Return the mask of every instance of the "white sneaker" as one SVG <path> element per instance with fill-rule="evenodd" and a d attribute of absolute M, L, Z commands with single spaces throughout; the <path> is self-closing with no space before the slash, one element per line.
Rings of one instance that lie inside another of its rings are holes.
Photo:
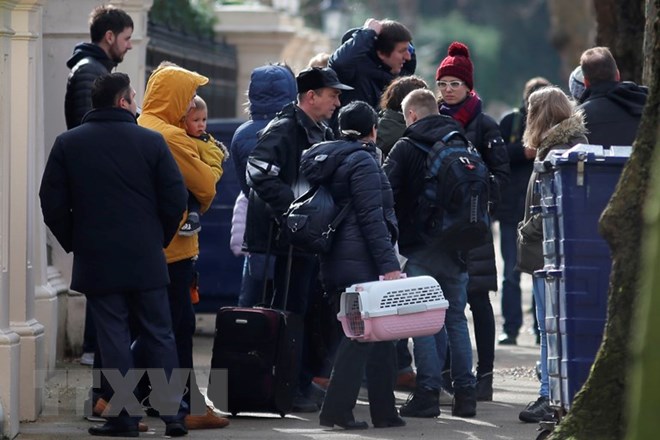
<path fill-rule="evenodd" d="M 452 406 L 453 398 L 453 394 L 449 393 L 445 388 L 441 387 L 439 395 L 439 405 L 442 406 Z"/>
<path fill-rule="evenodd" d="M 80 364 L 83 365 L 89 366 L 93 366 L 94 362 L 94 353 L 92 352 L 87 352 L 83 353 L 80 359 Z"/>

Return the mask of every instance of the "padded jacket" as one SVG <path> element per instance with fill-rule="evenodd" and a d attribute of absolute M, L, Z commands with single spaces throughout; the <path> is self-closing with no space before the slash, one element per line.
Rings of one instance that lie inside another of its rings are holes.
<path fill-rule="evenodd" d="M 343 206 L 352 201 L 349 212 L 337 229 L 333 238 L 333 246 L 329 253 L 320 255 L 322 281 L 327 291 L 331 292 L 340 290 L 357 282 L 376 281 L 380 275 L 401 269 L 393 247 L 398 235 L 392 192 L 387 178 L 378 164 L 375 145 L 349 140 L 340 140 L 317 144 L 305 152 L 301 161 L 301 171 L 308 180 L 311 185 L 322 184 L 328 187 L 337 205 Z"/>
<path fill-rule="evenodd" d="M 73 54 L 66 64 L 71 71 L 68 77 L 65 98 L 65 117 L 67 129 L 71 129 L 80 125 L 84 115 L 92 108 L 91 91 L 93 83 L 97 78 L 109 73 L 115 68 L 117 64 L 111 60 L 100 46 L 92 43 L 81 43 L 75 46 Z"/>
<path fill-rule="evenodd" d="M 200 204 L 202 214 L 210 207 L 216 192 L 216 176 L 210 166 L 202 161 L 195 140 L 188 136 L 181 124 L 182 117 L 186 114 L 188 106 L 198 87 L 209 82 L 206 77 L 176 66 L 166 66 L 157 69 L 152 73 L 147 83 L 143 104 L 142 112 L 138 120 L 139 125 L 157 131 L 163 135 L 181 172 L 187 189 L 193 194 Z M 165 251 L 168 264 L 196 257 L 199 252 L 198 235 L 182 236 L 177 234 Z"/>
<path fill-rule="evenodd" d="M 383 166 L 392 188 L 399 231 L 399 238 L 398 242 L 400 251 L 404 256 L 413 251 L 424 248 L 427 244 L 418 233 L 415 217 L 415 213 L 418 199 L 423 191 L 427 154 L 416 147 L 407 139 L 401 138 L 395 144 L 386 159 Z M 422 144 L 430 145 L 450 132 L 456 130 L 463 133 L 462 127 L 453 118 L 442 115 L 431 115 L 417 121 L 408 127 L 402 135 Z"/>
<path fill-rule="evenodd" d="M 248 158 L 257 143 L 258 135 L 285 105 L 295 101 L 297 92 L 295 78 L 286 67 L 274 65 L 269 65 L 256 68 L 252 72 L 248 92 L 250 115 L 250 120 L 240 125 L 234 134 L 230 146 L 232 159 L 240 187 L 246 196 L 249 194 L 249 187 L 246 180 L 246 166 Z"/>
<path fill-rule="evenodd" d="M 175 235 L 185 210 L 188 195 L 180 172 L 162 136 L 155 132 L 139 127 L 132 113 L 118 108 L 94 109 L 85 115 L 81 125 L 58 136 L 51 151 L 44 172 L 39 193 L 44 220 L 65 251 L 74 253 L 71 288 L 86 294 L 103 294 L 121 291 L 141 291 L 164 287 L 170 282 L 163 249 Z"/>
<path fill-rule="evenodd" d="M 383 90 L 396 76 L 391 73 L 391 68 L 380 60 L 375 50 L 376 32 L 372 29 L 360 28 L 355 30 L 331 56 L 327 66 L 333 69 L 341 82 L 354 88 L 354 90 L 343 91 L 339 98 L 343 106 L 350 102 L 357 100 L 365 101 L 375 109 L 379 109 L 379 103 Z M 416 60 L 414 52 L 411 59 L 405 63 L 399 76 L 415 74 Z"/>
<path fill-rule="evenodd" d="M 586 127 L 588 131 L 587 137 L 590 144 L 602 145 L 607 148 L 612 145 L 631 145 L 636 136 L 642 113 L 648 94 L 648 89 L 631 82 L 603 82 L 587 88 L 581 98 L 581 107 L 585 113 Z"/>
<path fill-rule="evenodd" d="M 279 227 L 291 202 L 308 188 L 308 183 L 299 175 L 300 159 L 303 151 L 316 143 L 333 139 L 332 131 L 322 122 L 317 124 L 299 107 L 293 102 L 284 107 L 262 132 L 256 146 L 248 158 L 246 174 L 250 189 L 245 238 L 247 252 L 266 253 L 270 247 L 273 254 L 286 255 L 289 243 L 279 235 Z"/>
<path fill-rule="evenodd" d="M 543 235 L 542 218 L 540 213 L 531 214 L 531 206 L 540 205 L 540 195 L 534 192 L 534 185 L 538 177 L 538 172 L 532 171 L 526 192 L 524 219 L 518 224 L 518 247 L 527 247 L 519 251 L 518 269 L 523 272 L 532 274 L 536 270 L 543 268 Z M 569 148 L 579 143 L 587 143 L 586 129 L 583 117 L 580 113 L 574 113 L 571 117 L 552 127 L 537 149 L 536 161 L 543 161 L 551 150 Z M 527 260 L 521 261 L 521 256 L 527 255 Z"/>
<path fill-rule="evenodd" d="M 480 113 L 466 125 L 466 136 L 473 144 L 477 148 L 495 181 L 495 186 L 490 188 L 496 193 L 491 195 L 491 201 L 496 202 L 492 208 L 495 213 L 500 196 L 499 191 L 506 186 L 509 176 L 509 161 L 505 145 L 499 130 L 499 126 L 494 119 L 484 113 Z M 480 292 L 497 291 L 497 270 L 495 260 L 495 253 L 492 234 L 488 242 L 467 252 L 466 259 L 469 278 L 467 290 L 471 292 Z"/>

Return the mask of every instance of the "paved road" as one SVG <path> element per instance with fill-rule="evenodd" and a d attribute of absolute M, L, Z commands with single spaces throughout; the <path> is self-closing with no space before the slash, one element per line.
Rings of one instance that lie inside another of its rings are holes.
<path fill-rule="evenodd" d="M 476 417 L 471 419 L 452 418 L 450 407 L 442 407 L 441 417 L 434 419 L 420 419 L 408 418 L 406 428 L 371 429 L 356 432 L 338 430 L 321 429 L 318 423 L 318 414 L 292 414 L 282 418 L 273 414 L 241 414 L 232 418 L 229 427 L 221 430 L 191 431 L 188 438 L 197 439 L 246 439 L 335 440 L 388 439 L 497 440 L 512 440 L 535 439 L 537 425 L 519 423 L 517 415 L 526 404 L 537 397 L 538 384 L 532 371 L 539 352 L 532 335 L 526 331 L 519 337 L 519 346 L 497 347 L 494 377 L 494 402 L 479 403 Z M 48 380 L 43 415 L 35 422 L 22 424 L 18 440 L 61 440 L 90 438 L 86 430 L 93 424 L 82 418 L 82 405 L 91 381 L 89 370 L 72 361 L 60 364 L 55 375 Z M 214 316 L 201 314 L 198 318 L 198 334 L 195 338 L 195 363 L 200 386 L 207 381 L 210 359 Z M 164 426 L 159 419 L 144 418 L 151 430 L 141 435 L 142 438 L 163 438 Z M 369 421 L 368 403 L 364 391 L 355 409 L 356 419 Z M 529 309 L 531 297 L 531 279 L 524 277 L 524 290 L 525 310 Z M 496 315 L 498 332 L 501 327 L 498 296 L 492 295 L 492 300 Z M 532 323 L 531 314 L 525 313 L 524 330 L 530 329 Z M 404 403 L 408 393 L 397 392 L 398 403 Z"/>

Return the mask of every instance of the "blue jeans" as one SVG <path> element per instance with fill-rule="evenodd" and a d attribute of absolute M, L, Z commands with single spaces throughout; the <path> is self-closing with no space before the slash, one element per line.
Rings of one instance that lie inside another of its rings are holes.
<path fill-rule="evenodd" d="M 472 372 L 472 351 L 465 311 L 467 300 L 467 290 L 468 275 L 464 266 L 451 253 L 436 249 L 426 249 L 405 255 L 408 259 L 405 270 L 408 276 L 430 275 L 436 279 L 442 288 L 445 298 L 449 303 L 449 307 L 446 313 L 444 328 L 436 334 L 431 336 L 413 338 L 415 363 L 417 367 L 417 388 L 439 390 L 442 384 L 442 372 L 448 347 L 451 351 L 451 375 L 455 389 L 474 388 L 476 380 Z"/>
<path fill-rule="evenodd" d="M 540 343 L 541 351 L 540 355 L 541 373 L 541 383 L 539 393 L 540 396 L 545 397 L 549 396 L 548 355 L 548 350 L 545 323 L 545 282 L 543 278 L 533 277 L 533 294 L 535 299 L 536 313 L 540 335 Z"/>
<path fill-rule="evenodd" d="M 515 269 L 517 262 L 517 224 L 500 222 L 500 248 L 504 265 L 504 269 L 501 296 L 501 309 L 504 320 L 503 325 L 503 329 L 504 333 L 510 336 L 517 336 L 522 325 L 523 319 L 520 282 L 521 273 Z"/>

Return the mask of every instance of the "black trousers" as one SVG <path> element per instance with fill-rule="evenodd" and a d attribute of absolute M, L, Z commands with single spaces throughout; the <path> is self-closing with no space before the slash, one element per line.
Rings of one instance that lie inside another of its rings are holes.
<path fill-rule="evenodd" d="M 394 389 L 397 371 L 395 342 L 390 341 L 369 343 L 356 342 L 343 336 L 337 351 L 329 385 L 320 414 L 320 418 L 329 420 L 344 421 L 354 420 L 352 411 L 355 406 L 363 378 L 366 372 L 370 411 L 372 422 L 386 421 L 398 415 L 395 404 Z"/>
<path fill-rule="evenodd" d="M 171 320 L 166 288 L 162 287 L 155 290 L 126 292 L 103 295 L 88 295 L 87 299 L 95 322 L 98 345 L 104 373 L 112 390 L 112 397 L 109 401 L 110 406 L 118 412 L 107 417 L 108 423 L 118 427 L 137 428 L 137 424 L 142 413 L 142 409 L 137 399 L 131 398 L 135 390 L 135 384 L 125 380 L 131 372 L 140 372 L 136 367 L 154 369 L 162 372 L 164 378 L 169 380 L 174 369 L 179 367 Z M 161 418 L 167 423 L 182 420 L 186 412 L 181 403 L 181 391 L 184 386 L 160 387 L 154 395 L 161 404 L 165 404 L 170 410 L 166 410 L 161 406 Z M 131 320 L 139 327 L 137 341 L 144 353 L 145 365 L 135 364 L 131 348 L 132 338 L 129 324 Z"/>

